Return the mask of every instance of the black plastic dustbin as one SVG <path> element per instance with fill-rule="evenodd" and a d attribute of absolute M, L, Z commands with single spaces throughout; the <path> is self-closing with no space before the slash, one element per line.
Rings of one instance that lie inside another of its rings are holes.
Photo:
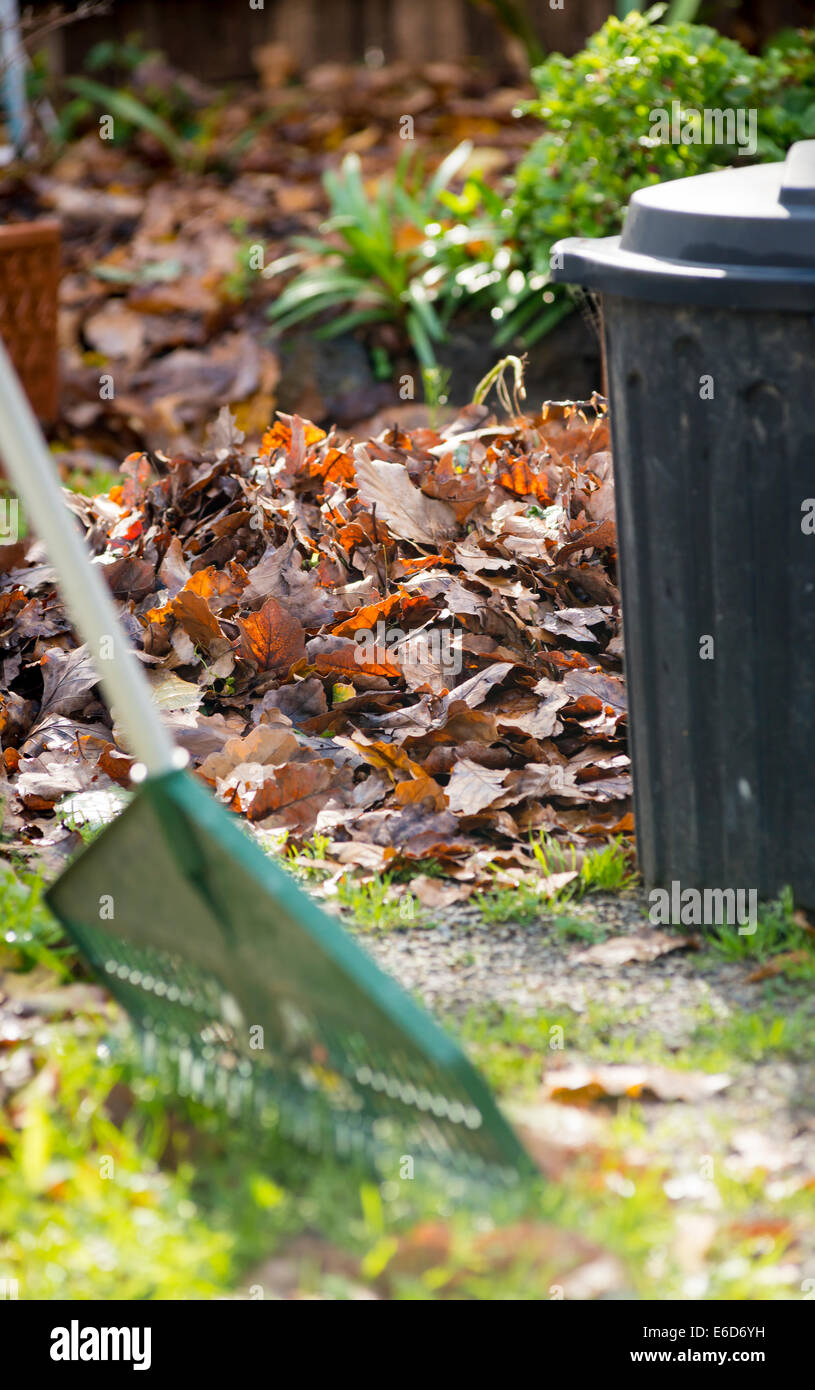
<path fill-rule="evenodd" d="M 648 886 L 753 889 L 768 897 L 788 883 L 803 906 L 815 907 L 815 140 L 793 146 L 784 163 L 727 170 L 656 185 L 633 195 L 621 237 L 561 240 L 552 250 L 553 278 L 602 291 L 616 486 L 626 671 L 629 690 L 638 851 Z"/>

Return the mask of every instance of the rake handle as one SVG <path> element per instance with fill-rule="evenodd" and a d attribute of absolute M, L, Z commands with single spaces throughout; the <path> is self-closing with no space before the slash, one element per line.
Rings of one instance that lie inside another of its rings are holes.
<path fill-rule="evenodd" d="M 109 705 L 115 707 L 129 747 L 151 775 L 158 775 L 178 766 L 177 753 L 153 703 L 150 686 L 128 640 L 99 567 L 91 563 L 89 552 L 65 503 L 52 456 L 4 346 L 0 340 L 0 454 L 17 493 L 56 570 L 67 609 L 76 630 L 86 644 L 97 671 Z"/>

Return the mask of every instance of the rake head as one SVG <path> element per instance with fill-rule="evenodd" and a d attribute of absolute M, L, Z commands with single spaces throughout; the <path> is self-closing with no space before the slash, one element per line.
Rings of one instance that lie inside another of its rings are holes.
<path fill-rule="evenodd" d="M 47 894 L 50 905 L 137 1027 L 148 1064 L 182 1091 L 262 1129 L 273 1126 L 311 1148 L 364 1157 L 389 1170 L 400 1155 L 412 1155 L 416 1172 L 441 1169 L 475 1181 L 512 1183 L 532 1171 L 531 1160 L 498 1110 L 484 1082 L 452 1040 L 254 844 L 236 822 L 188 773 L 175 771 L 149 780 L 119 817 L 73 862 Z"/>

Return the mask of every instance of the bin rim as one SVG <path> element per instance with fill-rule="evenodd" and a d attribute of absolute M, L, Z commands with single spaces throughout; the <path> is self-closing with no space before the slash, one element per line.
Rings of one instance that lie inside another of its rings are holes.
<path fill-rule="evenodd" d="M 797 266 L 766 266 L 729 264 L 707 265 L 694 261 L 667 260 L 622 248 L 620 235 L 602 238 L 578 237 L 562 239 L 551 248 L 550 277 L 553 282 L 578 285 L 607 294 L 659 303 L 681 303 L 746 310 L 757 309 L 797 313 L 815 311 L 815 270 Z"/>
<path fill-rule="evenodd" d="M 651 184 L 633 192 L 620 236 L 600 239 L 572 238 L 557 242 L 551 254 L 552 278 L 634 298 L 748 309 L 804 312 L 815 307 L 815 139 L 793 143 L 783 161 L 726 168 Z"/>

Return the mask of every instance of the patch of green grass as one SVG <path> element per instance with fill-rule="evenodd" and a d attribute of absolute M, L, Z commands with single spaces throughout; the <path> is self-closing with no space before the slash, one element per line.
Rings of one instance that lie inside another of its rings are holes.
<path fill-rule="evenodd" d="M 779 1012 L 765 1004 L 749 1012 L 734 1012 L 726 1020 L 700 1021 L 687 1045 L 689 1058 L 706 1060 L 711 1070 L 734 1069 L 746 1063 L 765 1061 L 775 1058 L 802 1059 L 815 1058 L 815 1013 L 810 1003 L 792 1012 Z M 691 1065 L 700 1065 L 700 1061 L 691 1060 Z"/>
<path fill-rule="evenodd" d="M 273 262 L 264 273 L 270 279 L 297 268 L 299 273 L 279 292 L 269 314 L 279 331 L 326 314 L 329 320 L 316 330 L 317 336 L 330 336 L 379 321 L 402 325 L 421 367 L 436 368 L 436 345 L 445 339 L 445 324 L 465 292 L 466 273 L 487 268 L 467 247 L 476 236 L 455 237 L 447 203 L 448 188 L 471 156 L 472 146 L 462 141 L 429 176 L 419 160 L 401 157 L 392 173 L 379 179 L 374 192 L 364 180 L 358 154 L 346 154 L 338 171 L 325 173 L 324 183 L 332 215 L 320 225 L 320 237 L 293 237 L 294 252 Z M 471 178 L 467 181 L 479 201 L 490 202 L 490 192 Z M 484 216 L 483 236 L 496 230 L 492 217 Z M 431 396 L 441 394 L 438 381 L 424 383 Z"/>
<path fill-rule="evenodd" d="M 638 877 L 632 866 L 632 850 L 620 837 L 605 846 L 587 851 L 581 862 L 577 879 L 565 887 L 561 893 L 567 897 L 581 897 L 590 892 L 620 892 L 634 885 Z M 574 846 L 564 846 L 552 836 L 541 833 L 531 844 L 532 852 L 545 877 L 576 870 L 577 856 Z"/>
<path fill-rule="evenodd" d="M 508 888 L 502 888 L 474 895 L 473 902 L 486 922 L 499 924 L 510 921 L 526 924 L 539 918 L 553 900 L 544 896 L 525 884 Z"/>
<path fill-rule="evenodd" d="M 554 916 L 551 924 L 554 934 L 558 940 L 563 942 L 576 941 L 589 944 L 595 944 L 605 940 L 608 934 L 607 929 L 599 923 L 575 917 L 565 916 Z"/>
<path fill-rule="evenodd" d="M 799 965 L 788 967 L 792 978 L 811 979 L 815 976 L 815 932 L 805 924 L 805 919 L 796 910 L 791 890 L 786 887 L 775 901 L 761 903 L 754 932 L 741 931 L 738 925 L 722 924 L 705 927 L 706 952 L 715 958 L 744 962 L 753 960 L 763 964 L 778 955 L 790 952 L 801 952 L 804 958 Z"/>
<path fill-rule="evenodd" d="M 698 1005 L 678 1043 L 648 1025 L 649 1011 L 646 1005 L 616 1009 L 595 1001 L 581 1014 L 566 1008 L 531 1015 L 493 1003 L 480 1012 L 472 1011 L 459 1020 L 448 1020 L 498 1093 L 531 1089 L 562 1049 L 598 1063 L 654 1064 L 678 1069 L 737 1074 L 751 1064 L 781 1059 L 804 1060 L 815 1058 L 815 1011 L 810 1003 L 793 1012 L 780 1012 L 765 1002 L 751 1012 L 735 1012 L 723 1018 L 708 1004 Z"/>
<path fill-rule="evenodd" d="M 342 908 L 353 916 L 355 925 L 364 929 L 374 929 L 382 931 L 428 924 L 426 916 L 415 895 L 400 889 L 395 885 L 391 874 L 387 873 L 376 877 L 366 882 L 361 882 L 346 874 L 338 882 L 337 897 Z"/>
<path fill-rule="evenodd" d="M 299 879 L 319 881 L 329 876 L 329 871 L 324 867 L 324 862 L 331 849 L 332 841 L 330 837 L 316 832 L 312 837 L 299 848 L 291 846 L 286 849 L 284 862 L 286 867 Z"/>
<path fill-rule="evenodd" d="M 574 846 L 564 846 L 552 837 L 543 834 L 531 842 L 532 853 L 541 871 L 541 883 L 525 883 L 496 889 L 475 895 L 473 900 L 487 921 L 497 923 L 512 921 L 521 923 L 534 921 L 548 910 L 565 906 L 595 892 L 622 892 L 636 884 L 637 873 L 632 869 L 632 850 L 619 838 L 606 846 L 589 851 L 579 864 Z M 576 877 L 553 892 L 548 891 L 546 881 L 554 876 L 576 871 Z"/>
<path fill-rule="evenodd" d="M 617 1010 L 595 1003 L 576 1018 L 572 1046 L 596 1059 L 605 1061 L 650 1063 L 712 1072 L 725 1071 L 736 1073 L 746 1065 L 782 1057 L 803 1058 L 815 1056 L 815 1017 L 812 1006 L 803 1006 L 794 1012 L 780 1011 L 771 1002 L 761 1001 L 751 1012 L 735 1011 L 723 1017 L 707 1002 L 696 1004 L 686 1032 L 677 1043 L 654 1029 L 647 1029 L 648 1011 L 645 1005 Z"/>
<path fill-rule="evenodd" d="M 633 867 L 633 857 L 631 848 L 620 837 L 605 846 L 591 851 L 585 857 L 581 865 L 580 880 L 582 893 L 599 892 L 622 892 L 634 886 L 639 876 Z"/>
<path fill-rule="evenodd" d="M 531 1091 L 540 1081 L 544 1066 L 556 1060 L 558 1054 L 574 1036 L 575 1015 L 569 1010 L 558 1013 L 523 1014 L 492 1003 L 482 1011 L 471 1010 L 461 1020 L 449 1021 L 459 1033 L 460 1039 L 493 1088 L 501 1094 Z"/>
<path fill-rule="evenodd" d="M 107 494 L 114 485 L 119 484 L 122 480 L 120 475 L 112 471 L 97 469 L 89 471 L 81 469 L 74 469 L 67 472 L 63 485 L 73 491 L 89 497 L 93 497 L 102 494 Z"/>
<path fill-rule="evenodd" d="M 66 939 L 61 927 L 43 903 L 44 882 L 40 873 L 23 870 L 17 871 L 6 865 L 0 865 L 0 969 L 27 971 L 38 965 L 47 967 L 63 978 L 68 977 L 76 960 L 76 951 Z"/>
<path fill-rule="evenodd" d="M 156 1160 L 167 1125 L 155 1114 L 153 1126 L 133 1119 L 117 1127 L 105 1107 L 123 1080 L 122 1070 L 97 1056 L 97 1041 L 73 1036 L 69 1028 L 54 1029 L 47 1063 L 58 1090 L 34 1082 L 15 1098 L 15 1113 L 21 1128 L 4 1127 L 4 1146 L 0 1153 L 0 1277 L 18 1280 L 22 1298 L 210 1298 L 228 1287 L 232 1263 L 229 1235 L 202 1220 L 192 1193 L 192 1175 L 188 1167 L 172 1173 L 160 1170 Z"/>

